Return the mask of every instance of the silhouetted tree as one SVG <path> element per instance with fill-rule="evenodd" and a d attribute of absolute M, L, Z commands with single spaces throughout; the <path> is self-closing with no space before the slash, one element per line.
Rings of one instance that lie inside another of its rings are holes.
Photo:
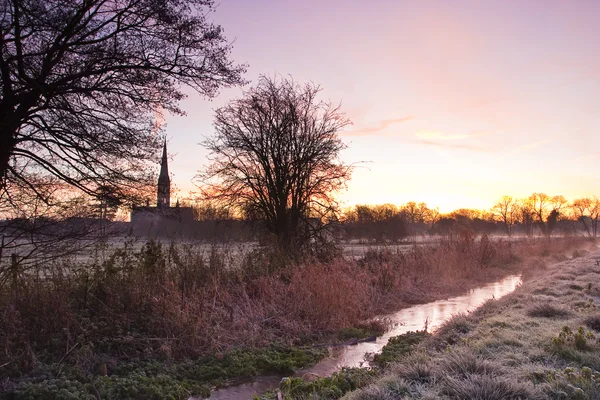
<path fill-rule="evenodd" d="M 573 218 L 577 221 L 581 223 L 588 236 L 591 236 L 592 234 L 588 225 L 587 220 L 589 217 L 589 213 L 592 206 L 592 200 L 589 198 L 580 198 L 573 201 L 571 207 L 573 214 Z"/>
<path fill-rule="evenodd" d="M 408 235 L 406 215 L 394 205 L 390 204 L 385 204 L 381 205 L 356 205 L 354 209 L 346 212 L 344 223 L 346 232 L 349 238 L 373 240 L 378 243 L 389 242 L 396 242 L 403 239 Z"/>
<path fill-rule="evenodd" d="M 552 232 L 556 226 L 557 223 L 560 215 L 559 211 L 555 209 L 553 209 L 549 214 L 546 221 L 547 226 L 546 231 L 547 236 L 551 236 Z"/>
<path fill-rule="evenodd" d="M 134 189 L 145 177 L 145 163 L 157 150 L 160 142 L 153 132 L 155 114 L 163 110 L 177 114 L 182 114 L 178 104 L 184 96 L 181 86 L 190 87 L 205 97 L 213 97 L 221 87 L 240 84 L 244 66 L 235 65 L 228 59 L 231 47 L 224 37 L 221 27 L 210 23 L 206 16 L 213 7 L 213 0 L 0 0 L 0 189 L 5 200 L 9 189 L 27 186 L 35 196 L 44 197 L 30 180 L 33 175 L 51 175 L 90 195 L 104 197 L 106 181 L 114 188 Z M 126 189 L 112 194 L 125 194 Z"/>
<path fill-rule="evenodd" d="M 511 236 L 514 224 L 518 221 L 518 205 L 516 201 L 510 196 L 503 196 L 501 200 L 494 205 L 492 209 L 492 212 L 497 219 L 502 222 L 503 225 L 508 236 Z"/>
<path fill-rule="evenodd" d="M 534 223 L 535 221 L 534 216 L 535 214 L 532 207 L 531 202 L 527 200 L 520 200 L 518 203 L 518 220 L 524 230 L 526 235 L 530 238 L 533 234 Z"/>
<path fill-rule="evenodd" d="M 338 160 L 339 153 L 346 147 L 336 134 L 350 122 L 336 105 L 316 99 L 321 88 L 313 84 L 300 85 L 291 79 L 272 79 L 261 75 L 256 86 L 245 93 L 241 99 L 235 100 L 216 111 L 215 124 L 216 135 L 203 143 L 212 153 L 212 164 L 197 176 L 206 197 L 219 199 L 242 209 L 247 213 L 260 215 L 269 231 L 277 237 L 280 246 L 289 250 L 295 250 L 306 244 L 309 238 L 306 231 L 319 226 L 308 220 L 312 218 L 327 219 L 337 211 L 337 204 L 331 194 L 342 188 L 351 175 L 352 167 Z"/>

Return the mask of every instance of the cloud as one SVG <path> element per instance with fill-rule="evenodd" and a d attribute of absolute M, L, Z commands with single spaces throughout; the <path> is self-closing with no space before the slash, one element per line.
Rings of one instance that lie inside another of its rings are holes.
<path fill-rule="evenodd" d="M 475 132 L 467 134 L 447 134 L 443 132 L 437 131 L 420 131 L 415 134 L 417 138 L 423 141 L 439 140 L 440 141 L 448 141 L 461 140 L 488 135 L 488 132 Z"/>
<path fill-rule="evenodd" d="M 456 149 L 473 151 L 482 152 L 491 152 L 487 149 L 479 146 L 475 146 L 467 144 L 442 143 L 429 140 L 420 140 L 419 143 L 425 145 L 429 146 L 433 146 L 443 148 Z"/>
<path fill-rule="evenodd" d="M 553 139 L 546 139 L 539 141 L 530 143 L 519 146 L 509 153 L 508 156 L 513 155 L 521 153 L 526 150 L 532 149 L 541 145 L 544 144 L 554 141 Z"/>
<path fill-rule="evenodd" d="M 433 146 L 441 148 L 465 150 L 481 152 L 491 152 L 487 148 L 467 143 L 456 143 L 456 142 L 483 136 L 489 135 L 491 132 L 476 132 L 457 134 L 450 134 L 440 131 L 420 131 L 414 134 L 417 139 L 417 143 L 429 146 Z"/>
<path fill-rule="evenodd" d="M 370 134 L 377 133 L 383 131 L 392 125 L 402 123 L 411 120 L 415 118 L 415 116 L 408 116 L 400 118 L 392 119 L 387 119 L 379 121 L 378 123 L 372 126 L 358 129 L 351 131 L 343 132 L 342 135 L 345 136 L 366 136 Z"/>

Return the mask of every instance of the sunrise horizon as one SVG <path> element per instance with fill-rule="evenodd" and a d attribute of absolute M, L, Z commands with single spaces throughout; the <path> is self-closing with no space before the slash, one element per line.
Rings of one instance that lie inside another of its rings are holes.
<path fill-rule="evenodd" d="M 442 210 L 490 206 L 503 194 L 521 198 L 535 192 L 562 195 L 571 199 L 600 194 L 600 175 L 596 166 L 600 141 L 596 131 L 599 121 L 600 59 L 590 39 L 600 34 L 592 16 L 600 12 L 600 3 L 580 3 L 576 8 L 562 2 L 529 2 L 516 7 L 511 3 L 463 1 L 452 5 L 445 2 L 401 3 L 381 0 L 366 8 L 361 2 L 329 2 L 325 4 L 263 1 L 250 5 L 240 1 L 222 2 L 212 15 L 235 45 L 231 55 L 248 65 L 247 86 L 224 90 L 210 103 L 191 91 L 181 105 L 187 116 L 166 115 L 163 133 L 168 137 L 174 181 L 184 194 L 197 188 L 191 183 L 197 173 L 209 163 L 209 151 L 198 144 L 213 134 L 214 111 L 255 86 L 259 76 L 289 77 L 300 83 L 313 82 L 321 87 L 320 98 L 339 105 L 352 124 L 339 132 L 339 137 L 349 147 L 339 155 L 344 163 L 359 163 L 340 199 L 348 204 L 423 201 Z M 273 39 L 266 45 L 263 40 L 265 34 Z"/>

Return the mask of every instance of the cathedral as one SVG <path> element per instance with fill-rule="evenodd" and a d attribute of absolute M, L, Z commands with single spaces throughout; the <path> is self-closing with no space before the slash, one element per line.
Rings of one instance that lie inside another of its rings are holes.
<path fill-rule="evenodd" d="M 194 217 L 193 209 L 190 207 L 180 207 L 178 200 L 173 208 L 170 200 L 171 184 L 168 169 L 167 148 L 165 140 L 162 154 L 160 170 L 157 187 L 157 199 L 156 206 L 150 206 L 149 201 L 144 207 L 133 206 L 131 213 L 131 224 L 132 232 L 137 236 L 169 236 L 186 234 L 188 230 L 192 228 Z"/>

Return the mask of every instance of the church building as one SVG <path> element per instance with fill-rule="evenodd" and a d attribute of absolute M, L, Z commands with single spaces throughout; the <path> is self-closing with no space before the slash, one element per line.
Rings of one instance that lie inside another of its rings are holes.
<path fill-rule="evenodd" d="M 171 184 L 168 169 L 167 148 L 165 140 L 162 153 L 161 164 L 157 187 L 157 199 L 156 206 L 150 206 L 148 202 L 145 207 L 133 206 L 131 213 L 131 225 L 133 233 L 137 236 L 170 236 L 186 234 L 188 230 L 193 229 L 194 214 L 192 207 L 180 207 L 178 200 L 173 208 L 170 204 L 170 200 Z"/>

